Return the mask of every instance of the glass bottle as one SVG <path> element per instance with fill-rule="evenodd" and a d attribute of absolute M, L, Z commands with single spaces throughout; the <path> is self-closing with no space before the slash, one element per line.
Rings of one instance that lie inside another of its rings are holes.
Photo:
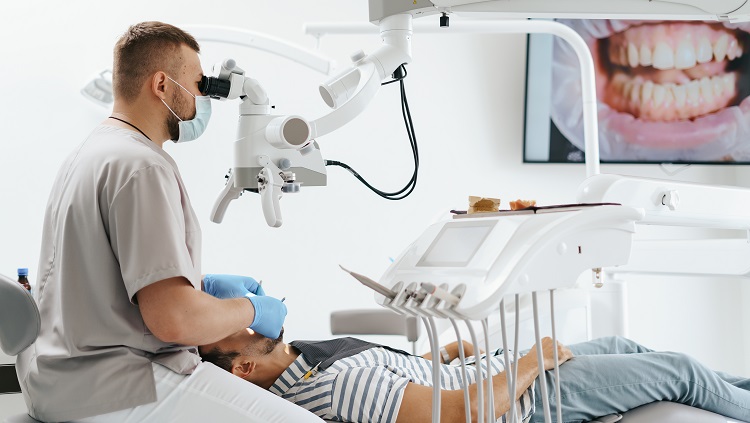
<path fill-rule="evenodd" d="M 30 292 L 31 291 L 31 287 L 29 282 L 27 278 L 28 274 L 28 268 L 18 268 L 18 283 L 20 284 L 26 289 Z"/>

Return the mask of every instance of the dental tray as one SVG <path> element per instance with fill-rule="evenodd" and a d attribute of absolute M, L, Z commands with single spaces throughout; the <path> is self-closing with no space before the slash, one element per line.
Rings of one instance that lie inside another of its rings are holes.
<path fill-rule="evenodd" d="M 454 219 L 470 218 L 493 217 L 512 215 L 517 215 L 532 214 L 579 210 L 590 207 L 605 206 L 613 205 L 618 206 L 622 204 L 616 203 L 579 203 L 575 204 L 568 204 L 545 206 L 533 206 L 518 210 L 500 210 L 497 212 L 483 212 L 468 214 L 467 211 L 451 210 Z"/>

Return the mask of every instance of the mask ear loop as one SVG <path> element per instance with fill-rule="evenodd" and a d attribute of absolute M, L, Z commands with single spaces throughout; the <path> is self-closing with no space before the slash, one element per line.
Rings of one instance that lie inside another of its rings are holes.
<path fill-rule="evenodd" d="M 169 79 L 176 84 L 181 88 L 184 90 L 195 99 L 197 97 L 179 83 L 167 75 L 168 79 Z"/>
<path fill-rule="evenodd" d="M 183 121 L 169 106 L 162 98 L 161 100 L 163 103 L 177 119 L 181 122 L 183 122 Z"/>
<path fill-rule="evenodd" d="M 170 76 L 166 75 L 169 80 L 173 82 L 177 85 L 184 90 L 195 99 L 197 99 L 195 95 L 194 95 L 188 90 L 179 83 L 170 77 Z M 162 99 L 161 100 L 163 103 L 173 114 L 180 122 L 183 122 L 184 120 L 180 118 L 166 102 Z"/>

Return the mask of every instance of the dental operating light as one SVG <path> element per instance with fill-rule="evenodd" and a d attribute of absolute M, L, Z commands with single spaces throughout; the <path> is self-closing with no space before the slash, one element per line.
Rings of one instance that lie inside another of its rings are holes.
<path fill-rule="evenodd" d="M 113 102 L 112 76 L 112 72 L 107 69 L 98 74 L 81 90 L 81 94 L 85 97 L 98 104 L 105 107 L 109 107 Z"/>

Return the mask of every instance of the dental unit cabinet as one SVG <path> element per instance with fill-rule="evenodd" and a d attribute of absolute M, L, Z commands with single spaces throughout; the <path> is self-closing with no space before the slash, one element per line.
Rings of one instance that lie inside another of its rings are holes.
<path fill-rule="evenodd" d="M 629 259 L 635 223 L 643 217 L 643 210 L 617 205 L 582 205 L 574 208 L 565 207 L 534 211 L 487 213 L 468 215 L 457 215 L 454 219 L 432 225 L 398 257 L 381 278 L 381 284 L 397 293 L 393 301 L 378 293 L 375 300 L 382 305 L 399 310 L 419 306 L 407 301 L 400 302 L 396 299 L 406 300 L 424 283 L 430 283 L 456 295 L 461 300 L 454 306 L 444 304 L 447 313 L 474 320 L 480 320 L 497 310 L 497 305 L 505 296 L 534 291 L 540 291 L 574 286 L 585 270 L 625 264 Z"/>

